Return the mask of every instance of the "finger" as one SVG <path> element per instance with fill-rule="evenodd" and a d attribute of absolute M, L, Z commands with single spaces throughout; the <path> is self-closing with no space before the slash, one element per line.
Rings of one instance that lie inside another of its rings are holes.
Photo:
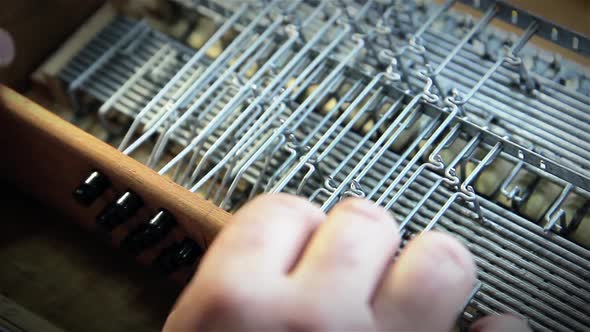
<path fill-rule="evenodd" d="M 14 43 L 9 33 L 2 29 L 0 29 L 0 67 L 8 65 L 13 61 L 15 54 L 15 48 Z"/>
<path fill-rule="evenodd" d="M 376 294 L 374 305 L 374 313 L 379 328 L 386 330 L 439 331 L 447 331 L 451 329 L 475 283 L 475 264 L 468 250 L 455 239 L 448 235 L 436 232 L 428 232 L 411 241 L 400 256 L 383 280 Z"/>
<path fill-rule="evenodd" d="M 241 317 L 226 317 L 228 312 L 241 312 L 247 317 L 257 317 L 253 320 L 261 325 L 266 325 L 274 317 L 272 311 L 278 309 L 271 306 L 273 299 L 280 298 L 287 293 L 287 275 L 317 225 L 326 218 L 320 209 L 304 199 L 284 194 L 259 196 L 237 211 L 215 240 L 203 258 L 194 279 L 186 287 L 168 318 L 165 330 L 195 330 L 199 321 L 226 320 L 228 324 L 246 324 Z M 226 330 L 238 330 L 237 325 Z"/>
<path fill-rule="evenodd" d="M 481 319 L 474 323 L 470 329 L 470 332 L 502 332 L 506 331 L 517 332 L 527 332 L 532 331 L 525 320 L 524 320 L 512 315 L 505 314 L 503 315 L 488 316 Z"/>
<path fill-rule="evenodd" d="M 260 195 L 235 213 L 231 220 L 212 245 L 202 261 L 200 269 L 214 273 L 216 278 L 220 274 L 245 274 L 269 277 L 286 274 L 291 268 L 311 234 L 320 222 L 324 220 L 325 216 L 319 208 L 302 198 L 284 194 Z"/>
<path fill-rule="evenodd" d="M 326 222 L 319 227 L 305 250 L 302 258 L 297 265 L 293 276 L 308 288 L 315 289 L 325 294 L 329 292 L 336 302 L 341 303 L 350 299 L 357 303 L 361 300 L 368 304 L 373 292 L 379 283 L 380 278 L 398 247 L 400 239 L 396 223 L 390 213 L 369 201 L 362 199 L 346 199 L 335 206 L 328 215 Z"/>

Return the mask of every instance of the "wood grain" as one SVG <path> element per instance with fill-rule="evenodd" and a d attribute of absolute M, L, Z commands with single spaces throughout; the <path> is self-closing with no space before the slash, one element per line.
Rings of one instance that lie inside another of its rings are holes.
<path fill-rule="evenodd" d="M 96 230 L 95 217 L 114 198 L 125 191 L 130 190 L 138 194 L 146 203 L 136 218 L 146 220 L 160 208 L 164 208 L 173 214 L 178 222 L 191 238 L 204 247 L 208 246 L 218 232 L 229 218 L 230 214 L 153 171 L 133 159 L 122 154 L 117 150 L 65 121 L 7 87 L 0 85 L 0 144 L 4 157 L 0 167 L 1 175 L 37 197 L 49 206 L 53 206 L 89 229 Z M 72 192 L 95 168 L 106 175 L 113 184 L 109 192 L 101 197 L 89 207 L 80 206 L 73 198 Z M 126 225 L 121 225 L 115 233 L 125 233 Z"/>

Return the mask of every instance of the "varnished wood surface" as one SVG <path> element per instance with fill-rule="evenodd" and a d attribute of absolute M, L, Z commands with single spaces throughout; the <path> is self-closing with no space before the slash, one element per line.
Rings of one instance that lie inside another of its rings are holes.
<path fill-rule="evenodd" d="M 558 24 L 590 37 L 590 1 L 586 0 L 508 0 L 509 3 L 517 7 L 522 8 L 538 15 Z"/>
<path fill-rule="evenodd" d="M 590 1 L 586 0 L 564 0 L 560 1 L 552 0 L 505 0 L 505 2 L 569 29 L 590 37 Z M 552 42 L 534 35 L 530 43 L 535 45 L 541 49 L 551 52 L 560 54 L 564 58 L 590 68 L 590 59 L 582 55 L 559 46 Z M 458 2 L 453 8 L 477 17 L 483 16 L 483 12 L 472 7 Z M 504 31 L 513 32 L 517 34 L 524 32 L 507 23 L 496 19 L 491 24 Z M 444 0 L 433 0 L 440 5 L 447 1 Z"/>
<path fill-rule="evenodd" d="M 104 207 L 117 196 L 129 189 L 136 193 L 145 201 L 145 206 L 130 224 L 146 221 L 160 208 L 164 208 L 171 212 L 186 232 L 196 241 L 206 247 L 231 215 L 156 173 L 133 159 L 122 154 L 112 147 L 63 120 L 22 96 L 8 88 L 0 86 L 0 145 L 3 149 L 4 160 L 0 166 L 1 175 L 37 197 L 50 206 L 53 206 L 89 229 L 96 230 L 95 218 Z M 112 181 L 112 190 L 99 199 L 90 207 L 81 206 L 73 199 L 72 192 L 90 173 L 94 168 L 102 172 Z M 114 242 L 119 241 L 128 228 L 125 224 L 114 231 Z"/>

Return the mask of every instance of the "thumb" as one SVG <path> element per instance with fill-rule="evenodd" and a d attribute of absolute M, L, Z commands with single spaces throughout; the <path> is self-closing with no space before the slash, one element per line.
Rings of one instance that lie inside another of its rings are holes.
<path fill-rule="evenodd" d="M 15 48 L 13 40 L 9 33 L 2 29 L 0 29 L 0 67 L 4 66 L 8 66 L 13 60 L 15 56 Z"/>

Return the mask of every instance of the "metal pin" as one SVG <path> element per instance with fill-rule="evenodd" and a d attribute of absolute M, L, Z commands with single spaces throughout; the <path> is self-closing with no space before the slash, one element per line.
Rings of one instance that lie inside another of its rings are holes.
<path fill-rule="evenodd" d="M 484 221 L 479 204 L 478 199 L 473 188 L 470 184 L 491 161 L 496 158 L 501 151 L 502 146 L 501 143 L 497 143 L 462 183 L 460 187 L 460 191 L 453 194 L 441 208 L 424 229 L 423 232 L 426 232 L 432 229 L 440 219 L 444 213 L 448 210 L 451 204 L 453 204 L 456 199 L 460 197 L 466 201 L 474 204 L 478 218 L 482 222 Z"/>
<path fill-rule="evenodd" d="M 568 183 L 563 189 L 559 196 L 554 202 L 546 213 L 545 216 L 546 225 L 544 227 L 545 234 L 551 232 L 556 225 L 558 221 L 562 228 L 567 228 L 566 221 L 566 214 L 565 210 L 560 208 L 563 203 L 566 199 L 569 194 L 573 191 L 574 187 L 573 185 Z"/>
<path fill-rule="evenodd" d="M 510 61 L 510 59 L 513 59 L 514 55 L 519 53 L 520 49 L 526 44 L 535 33 L 537 31 L 538 25 L 533 21 L 528 27 L 520 38 L 506 51 L 504 55 L 500 57 L 496 62 L 484 75 L 477 83 L 467 94 L 466 96 L 458 100 L 453 100 L 454 103 L 458 105 L 462 105 L 468 102 L 486 82 L 498 69 L 505 61 Z"/>
<path fill-rule="evenodd" d="M 336 13 L 332 18 L 308 43 L 304 48 L 300 50 L 297 54 L 282 70 L 280 74 L 273 79 L 273 84 L 269 84 L 261 94 L 256 99 L 255 103 L 256 103 L 265 95 L 270 92 L 275 85 L 285 77 L 288 72 L 297 64 L 303 54 L 305 54 L 311 47 L 314 43 L 318 41 L 322 34 L 322 31 L 326 29 L 335 21 L 338 16 Z M 189 151 L 185 149 L 163 168 L 160 170 L 160 174 L 164 173 L 184 156 Z M 233 124 L 239 125 L 239 119 L 242 117 L 248 116 L 249 112 L 254 108 L 255 104 L 253 103 L 246 110 L 242 111 L 239 118 Z M 203 134 L 205 130 L 204 128 L 200 135 L 196 137 L 190 145 L 191 147 L 199 143 L 199 141 L 205 138 Z M 262 118 L 258 119 L 252 128 L 255 129 L 257 124 L 263 122 L 265 118 L 264 116 Z M 316 57 L 313 63 L 319 63 L 322 59 L 322 57 Z M 296 36 L 295 33 L 289 41 L 289 43 L 295 42 Z M 274 102 L 269 109 L 276 107 L 280 103 Z M 241 143 L 245 140 L 243 137 L 235 147 L 240 147 Z M 214 171 L 217 171 L 223 164 L 219 164 Z M 267 116 L 271 113 L 267 110 L 263 115 Z M 247 137 L 251 131 L 250 129 L 244 137 Z M 346 32 L 347 31 L 342 31 L 342 37 Z M 309 67 L 309 72 L 314 67 Z M 230 106 L 229 104 L 223 107 L 226 108 Z M 276 54 L 279 55 L 283 52 L 281 51 Z M 205 182 L 202 180 L 199 186 Z M 330 49 L 326 49 L 326 55 L 329 50 Z M 289 92 L 284 92 L 283 95 L 285 95 Z M 339 41 L 338 37 L 335 41 Z M 273 61 L 269 61 L 270 64 Z M 277 116 L 280 114 L 274 114 Z"/>
<path fill-rule="evenodd" d="M 387 187 L 382 195 L 376 200 L 376 204 L 382 204 L 386 198 L 394 189 L 397 184 L 402 180 L 406 173 L 410 171 L 411 168 L 426 151 L 429 147 L 442 133 L 452 122 L 459 112 L 459 108 L 448 98 L 445 100 L 450 108 L 450 111 L 447 116 L 442 123 L 438 126 L 433 134 L 429 138 L 425 144 L 416 154 L 406 166 L 402 171 L 398 177 Z M 390 202 L 384 205 L 388 209 L 391 207 Z"/>
<path fill-rule="evenodd" d="M 518 207 L 522 203 L 524 199 L 527 195 L 521 195 L 521 191 L 520 187 L 516 185 L 509 191 L 507 190 L 525 164 L 521 159 L 513 168 L 502 184 L 501 189 L 502 194 L 511 201 L 513 207 Z"/>
<path fill-rule="evenodd" d="M 104 53 L 90 66 L 68 85 L 68 93 L 70 96 L 74 109 L 79 111 L 80 107 L 75 91 L 119 51 L 123 46 L 127 44 L 139 33 L 144 30 L 149 29 L 145 21 L 140 21 L 121 38 Z"/>
<path fill-rule="evenodd" d="M 328 84 L 338 76 L 342 73 L 342 71 L 346 65 L 357 53 L 363 46 L 363 42 L 359 40 L 359 41 L 353 50 L 349 53 L 345 59 L 343 59 L 324 80 L 320 85 L 316 91 L 311 96 L 306 99 L 306 102 L 321 92 L 324 84 Z M 218 170 L 222 166 L 216 166 L 206 175 L 201 178 L 200 181 L 191 188 L 191 191 L 195 191 L 207 181 L 209 176 Z M 228 160 L 237 150 L 241 148 L 239 142 L 226 156 L 221 162 L 220 165 Z M 292 113 L 291 117 L 288 119 L 293 119 L 294 115 L 303 111 L 305 102 L 300 108 Z M 290 122 L 286 122 L 276 129 L 277 133 L 285 129 Z M 283 93 L 287 94 L 289 89 Z"/>
<path fill-rule="evenodd" d="M 103 103 L 98 112 L 99 118 L 103 126 L 112 134 L 120 134 L 120 129 L 113 126 L 108 119 L 107 115 L 119 98 L 123 95 L 149 70 L 153 67 L 156 62 L 160 60 L 163 56 L 169 52 L 170 47 L 167 43 L 163 46 L 129 78 L 107 101 Z"/>
<path fill-rule="evenodd" d="M 139 126 L 141 117 L 152 109 L 155 105 L 176 83 L 176 82 L 204 56 L 206 51 L 224 35 L 246 11 L 247 7 L 248 6 L 242 5 L 217 31 L 205 44 L 175 75 L 139 113 L 129 129 L 119 147 L 119 150 L 125 151 L 138 126 Z"/>

